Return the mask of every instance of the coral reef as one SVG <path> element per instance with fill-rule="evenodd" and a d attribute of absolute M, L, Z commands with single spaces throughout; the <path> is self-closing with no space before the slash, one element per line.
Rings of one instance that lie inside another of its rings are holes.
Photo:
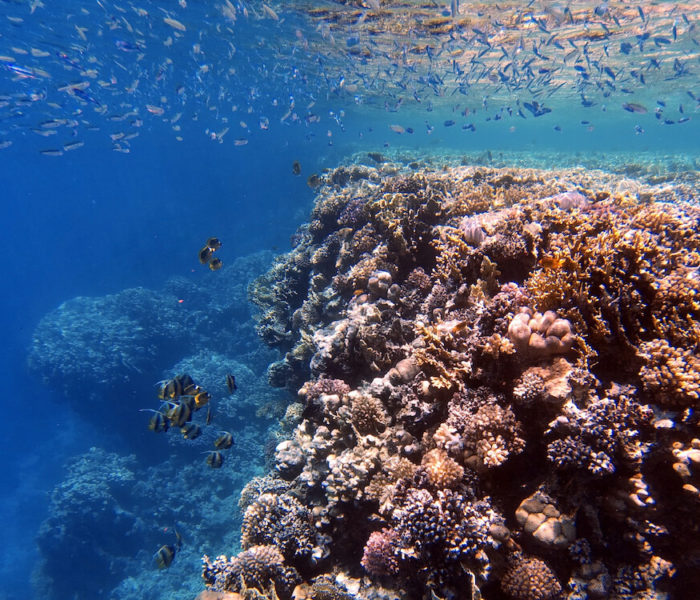
<path fill-rule="evenodd" d="M 238 259 L 205 282 L 195 283 L 180 277 L 169 280 L 161 291 L 136 288 L 101 297 L 79 297 L 68 301 L 42 318 L 35 328 L 28 356 L 29 368 L 50 387 L 62 393 L 67 403 L 86 419 L 101 424 L 108 414 L 111 419 L 130 424 L 129 415 L 133 416 L 141 406 L 128 401 L 162 377 L 162 372 L 183 356 L 213 350 L 252 365 L 254 370 L 265 367 L 276 356 L 261 346 L 255 335 L 246 301 L 247 284 L 269 266 L 271 258 L 266 252 Z"/>
<path fill-rule="evenodd" d="M 339 167 L 322 175 L 311 219 L 295 236 L 293 249 L 250 286 L 261 338 L 286 354 L 268 369 L 269 382 L 298 392 L 299 400 L 277 446 L 274 467 L 247 510 L 261 512 L 249 543 L 271 545 L 303 581 L 293 594 L 298 599 L 314 593 L 321 580 L 339 597 L 449 598 L 469 600 L 480 597 L 528 600 L 682 597 L 684 586 L 697 584 L 699 495 L 698 395 L 700 208 L 677 200 L 690 192 L 687 183 L 664 181 L 664 187 L 600 171 L 450 166 L 413 172 L 382 159 L 359 167 Z M 302 553 L 280 531 L 280 523 L 309 515 Z M 267 573 L 259 590 L 273 582 L 281 599 L 290 597 L 288 585 Z M 238 591 L 239 583 L 211 579 L 205 566 L 205 580 L 212 588 Z"/>

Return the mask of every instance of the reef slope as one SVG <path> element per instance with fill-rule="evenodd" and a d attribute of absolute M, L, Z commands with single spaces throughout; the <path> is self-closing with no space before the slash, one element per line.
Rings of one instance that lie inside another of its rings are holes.
<path fill-rule="evenodd" d="M 208 589 L 250 597 L 309 598 L 432 598 L 540 600 L 559 598 L 677 598 L 699 582 L 700 435 L 698 429 L 700 313 L 700 215 L 694 186 L 666 179 L 659 185 L 601 171 L 577 169 L 545 170 L 448 165 L 438 170 L 409 170 L 388 161 L 375 166 L 349 165 L 324 173 L 310 220 L 294 237 L 294 247 L 249 287 L 262 339 L 286 354 L 267 369 L 271 384 L 298 391 L 298 402 L 288 407 L 272 473 L 251 482 L 243 493 L 242 553 L 234 557 L 204 558 L 203 577 Z"/>

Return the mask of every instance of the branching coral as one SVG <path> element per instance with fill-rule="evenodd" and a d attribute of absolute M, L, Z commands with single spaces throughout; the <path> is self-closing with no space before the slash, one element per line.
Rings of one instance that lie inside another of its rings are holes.
<path fill-rule="evenodd" d="M 284 559 L 279 549 L 272 545 L 257 545 L 250 548 L 229 559 L 224 556 L 219 556 L 213 561 L 207 556 L 203 557 L 202 577 L 209 588 L 215 591 L 231 591 L 240 592 L 248 588 L 254 588 L 264 593 L 268 592 L 272 586 L 280 598 L 290 598 L 295 585 L 300 582 L 300 578 L 295 568 L 284 565 Z"/>
<path fill-rule="evenodd" d="M 308 510 L 296 499 L 288 494 L 278 495 L 270 493 L 264 493 L 248 506 L 244 514 L 241 532 L 241 544 L 245 549 L 258 545 L 273 545 L 279 549 L 285 557 L 291 560 L 295 557 L 308 557 L 312 551 L 315 539 L 315 533 L 311 525 L 311 518 Z"/>
<path fill-rule="evenodd" d="M 571 600 L 593 595 L 647 593 L 676 567 L 691 576 L 669 540 L 692 541 L 698 483 L 698 395 L 700 209 L 687 204 L 665 205 L 654 200 L 669 197 L 662 189 L 638 184 L 647 201 L 640 203 L 629 193 L 629 181 L 611 174 L 575 168 L 554 173 L 524 169 L 456 167 L 414 173 L 381 160 L 381 168 L 340 168 L 326 175 L 309 226 L 300 228 L 294 249 L 257 286 L 261 334 L 288 354 L 269 371 L 281 384 L 301 385 L 299 406 L 277 447 L 275 463 L 288 488 L 271 489 L 275 502 L 294 496 L 280 518 L 262 488 L 247 510 L 266 513 L 244 523 L 246 545 L 274 544 L 287 563 L 312 578 L 297 590 L 300 598 L 363 569 L 369 576 L 352 589 L 373 598 L 380 581 L 400 600 L 418 600 L 431 591 L 436 597 L 507 597 L 513 600 L 553 600 L 564 595 L 560 579 L 568 582 Z M 286 515 L 309 515 L 314 533 L 311 567 L 307 542 L 299 549 L 280 531 Z M 645 572 L 640 578 L 629 576 L 637 565 Z"/>
<path fill-rule="evenodd" d="M 449 404 L 449 416 L 442 429 L 438 429 L 442 438 L 438 441 L 443 445 L 454 450 L 458 448 L 464 451 L 464 457 L 467 463 L 477 468 L 500 466 L 512 455 L 520 453 L 524 447 L 524 441 L 520 436 L 520 425 L 509 407 L 503 408 L 491 398 L 481 403 L 473 392 L 455 393 Z M 451 435 L 452 440 L 444 441 L 444 436 L 448 431 Z M 459 446 L 454 440 L 459 438 Z"/>
<path fill-rule="evenodd" d="M 580 409 L 572 402 L 568 402 L 563 409 L 563 415 L 553 421 L 550 432 L 558 437 L 547 445 L 547 458 L 559 468 L 582 468 L 597 476 L 613 473 L 619 464 L 627 464 L 639 460 L 644 447 L 640 434 L 651 422 L 652 412 L 649 408 L 641 405 L 623 390 L 610 390 L 608 397 L 592 400 L 585 409 Z"/>
<path fill-rule="evenodd" d="M 589 210 L 568 212 L 545 210 L 538 216 L 546 234 L 539 267 L 527 279 L 526 284 L 539 310 L 557 309 L 562 311 L 580 332 L 586 332 L 588 345 L 602 357 L 619 355 L 634 358 L 636 344 L 653 337 L 666 337 L 697 342 L 697 302 L 698 278 L 689 271 L 700 266 L 700 209 L 693 207 L 680 208 L 657 204 L 645 205 L 612 200 L 592 206 Z M 680 300 L 668 291 L 668 277 L 683 280 L 684 286 L 679 289 L 684 298 L 674 306 L 671 299 Z M 632 359 L 626 367 L 635 367 Z"/>
<path fill-rule="evenodd" d="M 446 452 L 440 448 L 436 448 L 426 453 L 423 458 L 422 466 L 432 487 L 438 489 L 449 488 L 453 488 L 459 485 L 464 474 L 464 469 L 458 463 L 448 456 Z"/>
<path fill-rule="evenodd" d="M 680 408 L 696 406 L 700 398 L 700 360 L 694 351 L 671 346 L 665 339 L 657 339 L 640 345 L 640 356 L 645 360 L 645 364 L 640 371 L 640 376 L 643 383 L 643 387 L 659 405 L 663 406 Z"/>

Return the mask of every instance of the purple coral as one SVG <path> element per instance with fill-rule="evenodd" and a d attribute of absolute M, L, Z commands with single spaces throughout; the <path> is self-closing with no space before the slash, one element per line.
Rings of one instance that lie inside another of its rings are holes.
<path fill-rule="evenodd" d="M 399 564 L 396 553 L 398 548 L 397 542 L 398 534 L 392 529 L 385 528 L 380 531 L 373 532 L 370 536 L 365 546 L 361 563 L 362 567 L 372 576 L 378 577 L 388 575 L 397 575 L 399 571 Z"/>
<path fill-rule="evenodd" d="M 639 445 L 640 431 L 651 422 L 653 414 L 651 410 L 637 402 L 622 390 L 617 388 L 610 391 L 608 396 L 601 399 L 594 399 L 585 409 L 579 409 L 571 403 L 565 408 L 565 415 L 555 420 L 549 432 L 559 437 L 548 444 L 547 455 L 548 459 L 559 468 L 574 468 L 585 469 L 595 475 L 603 475 L 613 473 L 616 469 L 615 465 L 623 461 L 631 461 L 636 459 L 635 448 Z"/>

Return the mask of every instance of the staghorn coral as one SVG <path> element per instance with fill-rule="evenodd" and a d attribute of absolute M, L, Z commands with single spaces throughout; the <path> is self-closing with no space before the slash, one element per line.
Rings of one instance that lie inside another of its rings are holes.
<path fill-rule="evenodd" d="M 670 206 L 657 203 L 638 204 L 621 197 L 596 204 L 587 210 L 568 212 L 545 210 L 538 216 L 546 235 L 546 243 L 541 249 L 540 266 L 528 277 L 526 284 L 538 310 L 556 309 L 569 319 L 579 333 L 586 332 L 589 350 L 603 357 L 621 355 L 630 359 L 625 368 L 634 368 L 635 345 L 654 337 L 697 343 L 697 332 L 694 323 L 698 319 L 697 304 L 691 299 L 697 296 L 698 278 L 692 275 L 685 280 L 688 299 L 673 305 L 664 299 L 665 279 L 685 269 L 696 269 L 700 264 L 700 228 L 700 208 Z M 666 294 L 669 300 L 674 296 Z"/>

